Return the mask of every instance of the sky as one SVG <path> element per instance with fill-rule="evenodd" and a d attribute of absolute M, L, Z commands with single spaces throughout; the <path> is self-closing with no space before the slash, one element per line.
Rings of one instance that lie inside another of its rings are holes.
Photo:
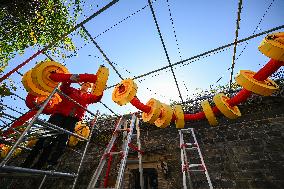
<path fill-rule="evenodd" d="M 148 4 L 146 0 L 121 0 L 113 6 L 84 25 L 117 69 L 123 78 L 131 78 L 165 66 L 169 65 Z M 157 0 L 153 2 L 153 6 L 171 64 L 226 44 L 234 42 L 238 7 L 238 0 L 201 0 L 197 1 L 181 0 Z M 190 96 L 199 88 L 204 90 L 209 89 L 209 85 L 223 85 L 228 83 L 230 79 L 230 68 L 232 63 L 233 47 L 193 62 L 186 62 L 173 67 L 182 96 L 185 101 Z M 239 33 L 239 39 L 279 26 L 284 24 L 284 0 L 248 0 L 243 2 Z M 121 80 L 91 41 L 86 41 L 78 36 L 72 36 L 75 46 L 79 48 L 78 55 L 64 60 L 60 58 L 53 58 L 58 62 L 65 63 L 69 71 L 74 74 L 85 73 L 96 73 L 100 65 L 104 65 L 109 68 L 110 73 L 107 85 L 111 86 L 120 82 Z M 179 95 L 170 68 L 144 77 L 135 81 L 138 87 L 137 97 L 145 104 L 151 97 L 157 99 L 164 103 L 170 104 L 171 100 L 180 101 Z M 258 71 L 269 59 L 259 52 L 257 47 L 265 36 L 261 36 L 250 40 L 246 43 L 242 43 L 237 46 L 237 59 L 235 63 L 234 76 L 240 70 L 247 70 Z M 118 114 L 125 114 L 138 110 L 130 104 L 119 106 L 112 101 L 111 97 L 114 87 L 105 90 L 102 102 Z M 94 1 L 88 0 L 83 5 L 83 13 L 78 19 L 77 24 L 111 1 L 101 0 Z M 18 55 L 10 61 L 6 73 L 28 58 L 37 50 L 33 48 L 28 48 L 22 56 Z M 22 112 L 28 111 L 23 101 L 16 97 L 6 97 L 3 103 Z M 18 88 L 15 93 L 24 98 L 28 95 L 21 82 L 21 76 L 15 73 L 10 77 L 15 82 Z M 18 71 L 24 73 L 34 67 L 36 63 L 45 59 L 46 55 L 40 55 Z M 113 114 L 101 104 L 97 103 L 89 106 L 90 110 L 94 112 L 98 110 L 102 113 Z M 14 112 L 6 111 L 12 115 L 20 116 Z M 216 84 L 216 82 L 221 76 L 223 78 Z M 244 52 L 240 53 L 245 48 Z"/>

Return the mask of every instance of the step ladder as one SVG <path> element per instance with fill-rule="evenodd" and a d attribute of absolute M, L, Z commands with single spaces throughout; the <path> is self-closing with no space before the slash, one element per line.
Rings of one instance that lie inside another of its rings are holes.
<path fill-rule="evenodd" d="M 144 189 L 144 182 L 143 171 L 142 156 L 144 153 L 145 152 L 141 150 L 141 146 L 140 133 L 140 128 L 138 120 L 136 123 L 136 134 L 134 130 L 133 137 L 136 136 L 136 142 L 137 146 L 135 146 L 131 143 L 130 142 L 129 146 L 132 150 L 137 152 L 137 158 L 139 159 L 133 160 L 127 160 L 127 163 L 132 162 L 138 163 L 139 176 L 140 184 L 140 189 Z"/>
<path fill-rule="evenodd" d="M 190 177 L 194 174 L 197 174 L 204 173 L 206 177 L 208 185 L 210 189 L 213 189 L 212 183 L 209 176 L 205 163 L 195 135 L 193 128 L 188 128 L 190 129 L 183 129 L 179 130 L 180 141 L 181 155 L 181 160 L 183 179 L 183 185 L 184 189 L 188 189 L 188 185 L 190 189 L 193 189 L 192 178 Z M 197 164 L 191 164 L 190 161 L 190 157 L 187 156 L 188 152 L 192 152 L 193 155 L 194 151 L 198 153 L 198 158 L 200 159 L 201 163 Z M 185 142 L 185 134 L 189 135 L 188 142 Z"/>
<path fill-rule="evenodd" d="M 87 188 L 90 189 L 95 189 L 99 178 L 107 161 L 106 157 L 110 155 L 122 155 L 122 157 L 119 168 L 115 186 L 114 189 L 119 189 L 123 187 L 122 184 L 125 169 L 126 165 L 126 162 L 129 150 L 129 145 L 131 142 L 132 137 L 135 124 L 136 124 L 136 128 L 138 124 L 139 126 L 139 119 L 135 116 L 137 115 L 133 114 L 130 122 L 126 119 L 122 117 L 119 120 L 116 126 L 111 139 L 108 144 L 101 158 L 98 166 L 96 170 L 91 179 Z M 122 151 L 113 152 L 113 147 L 117 139 L 119 134 L 123 133 L 121 134 L 123 134 L 122 141 L 123 139 Z"/>

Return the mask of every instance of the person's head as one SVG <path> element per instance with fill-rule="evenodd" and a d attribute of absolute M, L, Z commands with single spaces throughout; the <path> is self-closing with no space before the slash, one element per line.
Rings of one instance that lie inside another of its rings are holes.
<path fill-rule="evenodd" d="M 83 83 L 81 86 L 81 90 L 80 88 L 81 92 L 87 93 L 85 92 L 88 92 L 88 89 L 92 87 L 92 84 L 88 82 Z"/>

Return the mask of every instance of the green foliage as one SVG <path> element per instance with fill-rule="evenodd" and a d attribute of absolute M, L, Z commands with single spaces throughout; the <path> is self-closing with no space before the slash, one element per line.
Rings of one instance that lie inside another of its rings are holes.
<path fill-rule="evenodd" d="M 75 25 L 75 21 L 81 12 L 80 0 L 77 0 L 68 2 L 65 0 L 5 0 L 1 2 L 0 9 L 0 75 L 3 73 L 9 62 L 17 54 L 24 54 L 25 49 L 29 47 L 38 48 L 42 47 L 59 38 L 63 34 Z M 75 52 L 76 50 L 71 38 L 67 37 L 53 46 L 53 48 L 49 49 L 52 54 L 53 55 L 64 59 L 66 57 L 64 53 L 69 52 Z M 7 84 L 1 84 L 1 96 L 5 95 L 5 92 L 12 87 Z"/>
<path fill-rule="evenodd" d="M 6 82 L 4 82 L 0 83 L 0 97 L 8 96 L 12 95 L 11 90 L 16 91 L 16 87 L 13 82 L 12 80 L 8 79 L 9 82 L 4 83 Z"/>

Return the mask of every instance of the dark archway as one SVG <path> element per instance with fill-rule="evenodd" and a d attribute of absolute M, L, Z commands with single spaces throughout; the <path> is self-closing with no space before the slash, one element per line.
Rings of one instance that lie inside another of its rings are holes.
<path fill-rule="evenodd" d="M 144 185 L 144 189 L 158 189 L 158 174 L 156 169 L 152 168 L 145 168 L 143 169 Z M 129 186 L 130 189 L 140 189 L 140 176 L 139 169 L 134 169 L 132 170 L 131 170 Z"/>

